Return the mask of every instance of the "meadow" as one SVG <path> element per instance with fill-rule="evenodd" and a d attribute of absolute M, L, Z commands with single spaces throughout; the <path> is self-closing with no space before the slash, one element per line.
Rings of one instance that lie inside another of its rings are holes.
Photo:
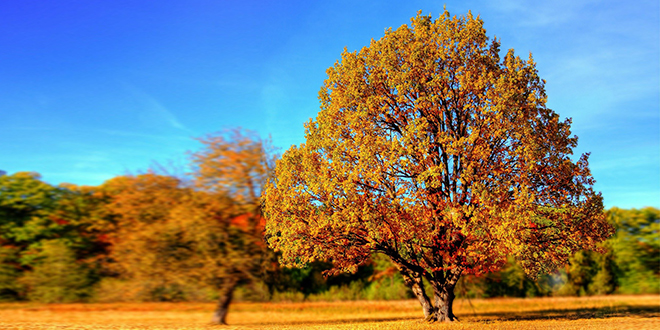
<path fill-rule="evenodd" d="M 215 326 L 208 323 L 214 306 L 210 303 L 148 303 L 70 304 L 0 303 L 0 329 L 44 330 L 49 329 L 88 329 L 92 330 L 117 329 L 209 329 L 213 328 L 234 329 L 639 329 L 660 329 L 660 296 L 656 295 L 638 296 L 616 296 L 533 298 L 457 299 L 454 306 L 461 321 L 453 324 L 428 323 L 421 321 L 419 304 L 413 300 L 391 301 L 363 301 L 284 303 L 233 303 L 228 316 L 228 326 Z"/>

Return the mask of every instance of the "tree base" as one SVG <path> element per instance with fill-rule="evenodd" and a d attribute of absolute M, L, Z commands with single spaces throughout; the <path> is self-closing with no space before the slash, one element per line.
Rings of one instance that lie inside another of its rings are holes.
<path fill-rule="evenodd" d="M 433 317 L 431 316 L 424 319 L 423 320 L 424 322 L 429 323 L 449 323 L 460 322 L 460 320 L 456 317 L 452 318 L 454 319 L 448 318 L 446 318 L 442 320 L 440 320 L 436 317 Z"/>
<path fill-rule="evenodd" d="M 440 322 L 447 323 L 460 322 L 459 318 L 455 315 L 447 316 L 442 315 L 438 315 L 436 311 L 422 320 L 428 323 L 433 323 Z"/>

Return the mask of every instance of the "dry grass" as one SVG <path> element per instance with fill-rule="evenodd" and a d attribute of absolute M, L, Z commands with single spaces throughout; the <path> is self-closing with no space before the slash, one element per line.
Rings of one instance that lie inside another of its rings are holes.
<path fill-rule="evenodd" d="M 461 318 L 461 322 L 452 324 L 430 324 L 420 321 L 422 311 L 416 301 L 382 301 L 291 303 L 235 303 L 231 308 L 226 329 L 456 329 L 660 329 L 660 296 L 619 296 L 576 298 L 503 299 L 456 300 L 455 305 L 456 314 Z M 214 304 L 183 303 L 101 304 L 15 304 L 0 304 L 0 329 L 95 329 L 203 329 L 218 328 L 208 324 Z"/>

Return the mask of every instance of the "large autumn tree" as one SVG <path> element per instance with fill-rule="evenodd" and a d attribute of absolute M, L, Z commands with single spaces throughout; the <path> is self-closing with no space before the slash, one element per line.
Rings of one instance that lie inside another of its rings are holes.
<path fill-rule="evenodd" d="M 593 248 L 612 231 L 604 217 L 601 195 L 592 189 L 593 182 L 586 154 L 573 160 L 572 153 L 578 138 L 570 133 L 570 119 L 561 120 L 558 114 L 547 108 L 544 81 L 539 78 L 534 60 L 521 60 L 511 49 L 501 58 L 499 40 L 487 38 L 482 19 L 471 15 L 452 17 L 446 12 L 436 20 L 417 14 L 410 25 L 387 31 L 383 37 L 357 52 L 344 52 L 340 61 L 326 71 L 328 75 L 320 92 L 321 109 L 316 119 L 306 124 L 306 142 L 286 151 L 279 162 L 264 197 L 269 245 L 281 252 L 284 265 L 301 266 L 319 258 L 334 263 L 333 272 L 353 271 L 375 252 L 388 256 L 397 267 L 419 301 L 428 320 L 451 321 L 456 319 L 452 309 L 455 287 L 461 275 L 486 273 L 503 267 L 509 255 L 515 257 L 527 273 L 532 275 L 564 264 L 574 251 Z M 423 278 L 432 285 L 432 300 L 424 289 Z"/>

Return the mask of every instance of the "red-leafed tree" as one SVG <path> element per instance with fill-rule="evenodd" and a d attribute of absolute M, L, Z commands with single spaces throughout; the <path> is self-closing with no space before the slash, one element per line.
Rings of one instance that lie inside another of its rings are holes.
<path fill-rule="evenodd" d="M 353 271 L 374 252 L 387 255 L 397 267 L 421 304 L 427 320 L 452 321 L 456 319 L 452 309 L 455 285 L 462 274 L 477 274 L 500 269 L 510 254 L 516 258 L 528 274 L 536 274 L 565 263 L 574 251 L 593 248 L 611 233 L 611 228 L 604 219 L 601 195 L 592 189 L 593 181 L 585 154 L 575 161 L 570 158 L 578 138 L 570 134 L 570 122 L 546 107 L 546 94 L 532 58 L 523 61 L 510 50 L 501 58 L 499 41 L 486 36 L 482 20 L 469 14 L 463 17 L 452 17 L 446 12 L 436 20 L 420 15 L 412 19 L 411 26 L 404 25 L 357 52 L 344 52 L 340 61 L 326 71 L 328 76 L 320 92 L 321 109 L 316 119 L 306 124 L 306 142 L 285 152 L 264 195 L 268 243 L 281 253 L 286 266 L 300 266 L 319 259 L 334 262 L 333 272 Z M 432 300 L 424 290 L 423 277 L 432 285 Z"/>

